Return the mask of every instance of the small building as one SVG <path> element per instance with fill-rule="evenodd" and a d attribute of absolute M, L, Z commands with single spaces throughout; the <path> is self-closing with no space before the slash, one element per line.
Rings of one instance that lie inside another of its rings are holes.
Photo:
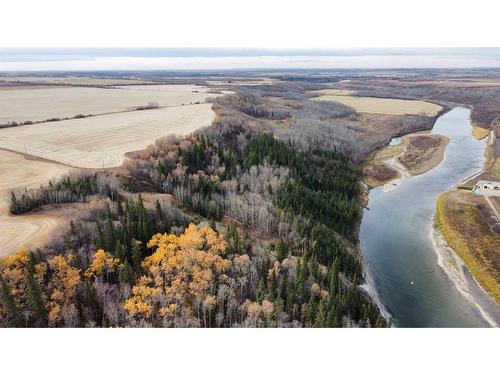
<path fill-rule="evenodd" d="M 477 195 L 490 196 L 500 197 L 500 182 L 495 181 L 483 180 L 479 180 L 475 185 L 473 191 L 473 193 Z"/>

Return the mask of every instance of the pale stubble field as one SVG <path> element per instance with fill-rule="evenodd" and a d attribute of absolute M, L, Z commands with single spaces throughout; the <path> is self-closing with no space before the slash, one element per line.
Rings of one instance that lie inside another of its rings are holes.
<path fill-rule="evenodd" d="M 190 133 L 199 128 L 210 125 L 214 117 L 214 113 L 209 103 L 129 112 L 76 119 L 7 128 L 0 129 L 0 148 L 27 154 L 81 168 L 88 168 L 115 167 L 121 165 L 127 152 L 141 150 L 145 148 L 158 138 L 170 134 L 185 134 Z"/>
<path fill-rule="evenodd" d="M 423 115 L 432 117 L 437 115 L 441 111 L 442 107 L 436 104 L 419 100 L 409 100 L 367 97 L 350 96 L 348 91 L 339 90 L 330 90 L 332 93 L 313 98 L 313 100 L 326 101 L 335 101 L 353 108 L 358 112 L 394 115 L 404 115 L 408 114 L 413 115 Z"/>
<path fill-rule="evenodd" d="M 177 106 L 200 102 L 205 102 L 207 98 L 217 96 L 206 92 L 206 88 L 193 85 L 141 85 L 137 86 L 119 86 L 107 88 L 83 87 L 32 86 L 6 87 L 0 87 L 0 124 L 6 124 L 10 122 L 41 121 L 56 118 L 71 118 L 78 115 L 95 115 L 123 111 L 131 111 L 141 106 L 146 106 L 150 103 L 155 103 L 160 106 Z"/>

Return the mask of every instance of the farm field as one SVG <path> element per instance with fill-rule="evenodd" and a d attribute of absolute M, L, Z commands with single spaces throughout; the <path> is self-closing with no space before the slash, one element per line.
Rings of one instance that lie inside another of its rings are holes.
<path fill-rule="evenodd" d="M 354 93 L 355 92 L 351 90 L 333 89 L 325 89 L 316 91 L 314 91 L 318 94 L 323 96 L 332 95 L 337 95 L 348 96 Z"/>
<path fill-rule="evenodd" d="M 0 257 L 10 254 L 22 246 L 41 246 L 63 222 L 62 218 L 58 215 L 50 215 L 43 211 L 35 214 L 16 216 L 11 216 L 8 211 L 8 207 L 11 190 L 18 190 L 26 188 L 36 188 L 47 182 L 71 171 L 71 168 L 55 163 L 30 159 L 16 153 L 0 150 L 0 244 Z"/>
<path fill-rule="evenodd" d="M 113 85 L 112 87 L 120 89 L 130 90 L 137 91 L 147 91 L 154 92 L 163 91 L 178 93 L 193 93 L 193 91 L 197 91 L 199 93 L 206 93 L 209 87 L 202 86 L 198 86 L 186 84 L 178 84 L 174 85 L 168 84 L 147 84 L 145 85 Z"/>
<path fill-rule="evenodd" d="M 118 88 L 70 87 L 32 87 L 28 89 L 21 87 L 17 89 L 11 87 L 0 89 L 0 124 L 5 124 L 9 122 L 42 121 L 53 118 L 70 118 L 80 114 L 85 115 L 92 115 L 129 110 L 133 110 L 140 106 L 145 106 L 152 101 L 160 106 L 175 106 L 199 102 L 205 102 L 206 98 L 218 95 L 204 92 L 191 92 L 202 90 L 195 85 L 159 85 L 157 86 L 141 86 L 137 89 L 132 87 Z"/>
<path fill-rule="evenodd" d="M 158 138 L 172 133 L 181 134 L 187 134 L 197 129 L 211 124 L 214 114 L 209 103 L 111 114 L 91 117 L 0 129 L 0 148 L 6 149 L 60 162 L 74 167 L 91 168 L 112 167 L 119 166 L 125 158 L 124 154 L 131 151 L 142 150 Z"/>
<path fill-rule="evenodd" d="M 57 77 L 35 76 L 0 76 L 0 81 L 9 82 L 21 82 L 43 84 L 56 84 L 79 85 L 97 85 L 104 86 L 148 83 L 148 80 L 136 79 L 103 78 L 83 77 Z"/>
<path fill-rule="evenodd" d="M 393 99 L 369 97 L 359 97 L 346 95 L 343 93 L 340 95 L 325 95 L 314 98 L 311 100 L 335 101 L 354 108 L 359 112 L 383 114 L 396 115 L 414 114 L 415 115 L 424 115 L 432 117 L 438 114 L 442 107 L 433 103 L 417 100 L 411 100 Z"/>

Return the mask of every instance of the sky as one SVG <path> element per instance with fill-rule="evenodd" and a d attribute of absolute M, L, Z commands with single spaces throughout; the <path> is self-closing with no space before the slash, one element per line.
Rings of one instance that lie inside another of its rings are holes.
<path fill-rule="evenodd" d="M 138 1 L 122 0 L 2 0 L 1 10 L 3 16 L 0 25 L 0 47 L 222 47 L 261 48 L 329 48 L 366 47 L 471 47 L 500 46 L 500 31 L 498 27 L 499 1 L 484 0 L 464 1 L 423 0 L 413 1 L 378 0 L 374 1 L 360 0 L 321 0 L 285 1 L 261 0 L 244 1 L 232 0 L 142 0 Z"/>

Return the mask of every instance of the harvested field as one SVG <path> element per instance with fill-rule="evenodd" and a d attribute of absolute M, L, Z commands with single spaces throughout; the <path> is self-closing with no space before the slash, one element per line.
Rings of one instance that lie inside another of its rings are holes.
<path fill-rule="evenodd" d="M 324 90 L 319 90 L 314 92 L 316 93 L 323 96 L 329 95 L 333 95 L 333 96 L 337 95 L 344 96 L 349 96 L 353 94 L 355 92 L 351 90 L 331 89 L 322 89 Z"/>
<path fill-rule="evenodd" d="M 385 114 L 398 115 L 412 114 L 419 115 L 423 115 L 432 117 L 437 115 L 441 111 L 442 107 L 433 103 L 417 100 L 389 99 L 385 98 L 365 97 L 361 97 L 345 95 L 324 95 L 319 97 L 313 98 L 313 100 L 318 100 L 335 101 L 354 108 L 358 112 Z"/>
<path fill-rule="evenodd" d="M 211 108 L 211 104 L 202 104 L 120 113 L 100 116 L 0 129 L 0 148 L 20 152 L 77 167 L 90 168 L 111 167 L 119 166 L 125 158 L 124 154 L 131 151 L 142 150 L 158 138 L 172 133 L 181 134 L 187 134 L 197 129 L 211 124 L 214 114 Z"/>
<path fill-rule="evenodd" d="M 440 195 L 437 202 L 436 216 L 443 235 L 449 244 L 460 257 L 482 287 L 499 303 L 500 299 L 500 236 L 492 231 L 488 222 L 491 214 L 483 197 L 474 196 L 467 192 L 459 191 L 450 191 Z"/>
<path fill-rule="evenodd" d="M 0 257 L 10 254 L 22 246 L 42 246 L 64 222 L 60 213 L 43 211 L 34 214 L 18 216 L 11 216 L 8 211 L 8 207 L 10 196 L 10 191 L 26 188 L 36 188 L 52 179 L 56 179 L 60 176 L 69 172 L 70 168 L 54 163 L 31 159 L 15 153 L 0 150 Z"/>
<path fill-rule="evenodd" d="M 445 150 L 449 140 L 447 137 L 441 135 L 431 134 L 433 135 L 428 134 L 424 135 L 414 135 L 406 137 L 404 141 L 405 148 L 401 155 L 398 158 L 402 165 L 413 175 L 418 175 L 426 172 L 436 167 L 443 159 Z"/>
<path fill-rule="evenodd" d="M 0 76 L 0 81 L 7 82 L 38 83 L 36 84 L 57 84 L 74 85 L 105 86 L 118 85 L 137 84 L 148 83 L 148 80 L 136 79 L 118 79 L 114 78 L 80 77 L 59 77 L 37 76 Z"/>
<path fill-rule="evenodd" d="M 176 93 L 191 93 L 195 92 L 202 93 L 206 93 L 209 88 L 205 86 L 198 86 L 186 84 L 171 85 L 167 84 L 151 84 L 147 85 L 131 85 L 123 86 L 117 85 L 113 86 L 114 88 L 130 90 L 136 91 L 137 90 L 155 92 L 161 91 L 164 92 L 164 91 Z"/>
<path fill-rule="evenodd" d="M 10 122 L 41 121 L 53 119 L 71 118 L 78 115 L 94 115 L 122 111 L 133 110 L 141 106 L 146 106 L 152 102 L 160 106 L 176 106 L 199 102 L 205 102 L 206 98 L 218 95 L 204 92 L 191 92 L 201 90 L 193 85 L 156 85 L 154 86 L 141 86 L 137 88 L 130 86 L 118 88 L 70 87 L 35 87 L 28 90 L 24 88 L 16 89 L 11 88 L 3 90 L 0 87 L 0 124 L 5 124 Z"/>

